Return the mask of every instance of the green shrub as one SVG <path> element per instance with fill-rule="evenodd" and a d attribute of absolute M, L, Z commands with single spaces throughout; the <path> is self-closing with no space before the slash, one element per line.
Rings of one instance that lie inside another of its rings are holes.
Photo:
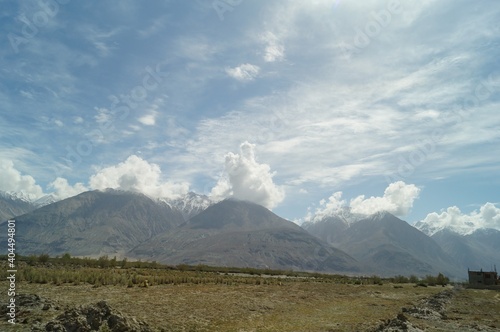
<path fill-rule="evenodd" d="M 448 278 L 441 273 L 439 273 L 436 279 L 436 283 L 444 287 L 445 286 L 449 283 L 449 278 Z"/>
<path fill-rule="evenodd" d="M 44 263 L 48 262 L 49 258 L 49 255 L 47 254 L 40 254 L 38 257 L 38 262 L 43 263 Z"/>
<path fill-rule="evenodd" d="M 71 255 L 69 253 L 65 253 L 61 258 L 61 261 L 65 263 L 69 263 L 71 260 Z"/>
<path fill-rule="evenodd" d="M 409 278 L 409 282 L 412 283 L 418 283 L 419 279 L 417 276 L 413 275 L 412 274 Z"/>

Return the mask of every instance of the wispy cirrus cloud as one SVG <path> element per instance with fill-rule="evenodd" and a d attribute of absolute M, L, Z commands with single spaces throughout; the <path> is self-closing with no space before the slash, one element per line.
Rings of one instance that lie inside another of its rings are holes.
<path fill-rule="evenodd" d="M 251 81 L 255 79 L 259 73 L 260 69 L 258 66 L 247 63 L 246 63 L 239 66 L 232 68 L 226 68 L 226 73 L 231 77 L 237 80 L 242 81 Z"/>
<path fill-rule="evenodd" d="M 466 174 L 483 174 L 495 182 L 498 177 L 500 116 L 496 111 L 499 105 L 500 67 L 496 56 L 500 33 L 498 22 L 500 5 L 478 6 L 461 1 L 400 2 L 396 10 L 390 8 L 390 2 L 317 0 L 309 1 L 246 2 L 226 13 L 224 22 L 219 21 L 210 3 L 164 2 L 145 7 L 129 2 L 114 6 L 104 3 L 93 6 L 69 3 L 15 58 L 4 39 L 1 49 L 0 108 L 6 110 L 0 117 L 0 128 L 10 134 L 2 138 L 0 148 L 24 175 L 31 174 L 44 189 L 58 177 L 90 187 L 86 179 L 94 174 L 92 167 L 104 168 L 122 162 L 132 155 L 159 166 L 170 178 L 191 183 L 194 188 L 211 188 L 224 170 L 225 156 L 230 150 L 238 155 L 241 142 L 253 142 L 258 148 L 258 163 L 268 165 L 275 174 L 272 180 L 285 188 L 287 195 L 277 208 L 303 215 L 295 210 L 336 192 L 357 188 L 360 195 L 365 184 L 382 190 L 390 183 L 401 181 L 425 185 L 436 179 L 463 179 Z M 20 28 L 14 20 L 17 13 L 35 14 L 38 3 L 12 4 L 3 9 L 0 27 L 5 31 Z M 68 149 L 85 151 L 78 162 L 68 163 Z M 424 191 L 413 210 L 423 211 L 420 202 L 430 203 Z M 469 185 L 488 189 L 475 191 L 493 193 L 492 186 L 476 182 Z M 57 182 L 62 191 L 70 191 L 63 182 Z M 353 51 L 346 57 L 346 46 Z"/>

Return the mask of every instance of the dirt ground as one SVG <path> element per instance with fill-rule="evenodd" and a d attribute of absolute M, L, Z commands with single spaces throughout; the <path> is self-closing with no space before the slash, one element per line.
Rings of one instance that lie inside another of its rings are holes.
<path fill-rule="evenodd" d="M 453 289 L 453 287 L 416 287 L 412 284 L 401 285 L 359 285 L 296 281 L 290 281 L 275 285 L 237 285 L 203 284 L 160 285 L 144 287 L 73 285 L 34 284 L 20 283 L 17 291 L 24 294 L 36 294 L 51 304 L 48 309 L 40 310 L 27 308 L 18 313 L 18 324 L 11 326 L 4 321 L 0 326 L 1 331 L 30 331 L 32 324 L 42 325 L 68 308 L 95 303 L 103 299 L 113 308 L 125 314 L 146 322 L 154 329 L 166 331 L 326 331 L 373 331 L 388 322 L 399 314 L 415 328 L 428 331 L 475 331 L 481 329 L 485 331 L 500 331 L 500 292 L 488 290 Z M 429 298 L 447 288 L 452 297 L 444 304 L 442 317 L 415 317 L 408 308 L 418 307 Z M 0 287 L 6 289 L 6 282 L 1 282 Z"/>

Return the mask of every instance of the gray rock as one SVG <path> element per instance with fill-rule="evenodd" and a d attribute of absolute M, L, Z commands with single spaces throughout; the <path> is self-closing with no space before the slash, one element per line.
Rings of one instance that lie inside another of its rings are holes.
<path fill-rule="evenodd" d="M 82 332 L 99 331 L 105 328 L 112 332 L 148 332 L 153 331 L 147 324 L 128 317 L 117 311 L 112 309 L 104 300 L 97 303 L 82 307 L 69 309 L 55 319 L 47 323 L 45 327 L 45 331 L 58 332 Z"/>

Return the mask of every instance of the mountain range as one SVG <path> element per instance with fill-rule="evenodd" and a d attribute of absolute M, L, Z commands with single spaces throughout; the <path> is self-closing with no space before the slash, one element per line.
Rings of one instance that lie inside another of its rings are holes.
<path fill-rule="evenodd" d="M 14 195 L 4 192 L 0 192 L 0 220 L 4 221 L 8 219 L 31 211 L 36 208 L 32 202 L 28 200 L 24 200 Z"/>
<path fill-rule="evenodd" d="M 431 238 L 436 241 L 445 252 L 459 263 L 461 267 L 473 270 L 490 270 L 494 269 L 496 264 L 500 262 L 500 231 L 493 229 L 479 229 L 469 234 L 464 235 L 445 229 L 431 235 Z"/>
<path fill-rule="evenodd" d="M 312 234 L 324 240 L 330 244 L 348 253 L 361 262 L 371 271 L 379 275 L 392 275 L 399 274 L 408 275 L 412 274 L 419 275 L 434 274 L 437 270 L 452 276 L 459 275 L 463 272 L 454 258 L 449 256 L 434 240 L 402 220 L 387 212 L 379 212 L 361 219 L 357 216 L 346 218 L 345 211 L 343 217 L 333 216 L 314 222 L 307 223 L 302 226 Z"/>
<path fill-rule="evenodd" d="M 10 193 L 0 193 L 0 220 L 16 219 L 17 250 L 22 254 L 44 254 L 59 255 L 68 252 L 76 256 L 97 256 L 106 255 L 156 261 L 171 264 L 197 264 L 367 274 L 375 274 L 387 276 L 399 274 L 420 276 L 442 272 L 454 278 L 465 279 L 467 269 L 488 269 L 499 261 L 500 231 L 489 229 L 481 229 L 466 235 L 446 229 L 426 234 L 426 229 L 418 229 L 418 223 L 414 226 L 384 211 L 369 216 L 354 214 L 346 207 L 330 215 L 317 217 L 299 226 L 276 215 L 264 207 L 248 202 L 230 199 L 214 203 L 209 197 L 193 193 L 174 199 L 154 199 L 142 194 L 108 189 L 104 191 L 90 191 L 59 201 L 52 196 L 37 200 Z M 5 241 L 5 232 L 1 232 L 0 240 Z"/>
<path fill-rule="evenodd" d="M 359 264 L 351 257 L 342 251 L 332 247 L 307 232 L 299 226 L 289 221 L 279 217 L 264 207 L 253 203 L 231 199 L 227 199 L 209 207 L 171 232 L 164 232 L 145 242 L 132 250 L 130 254 L 138 258 L 151 259 L 178 264 L 201 264 L 221 266 L 251 267 L 277 269 L 288 269 L 312 271 L 361 271 Z"/>
<path fill-rule="evenodd" d="M 27 254 L 38 253 L 48 253 L 54 255 L 59 255 L 67 252 L 79 256 L 88 256 L 113 255 L 122 256 L 135 246 L 149 239 L 157 233 L 171 229 L 185 221 L 181 213 L 165 204 L 159 204 L 143 194 L 111 190 L 107 190 L 103 192 L 99 191 L 86 192 L 42 207 L 16 217 L 16 248 L 19 252 Z"/>

